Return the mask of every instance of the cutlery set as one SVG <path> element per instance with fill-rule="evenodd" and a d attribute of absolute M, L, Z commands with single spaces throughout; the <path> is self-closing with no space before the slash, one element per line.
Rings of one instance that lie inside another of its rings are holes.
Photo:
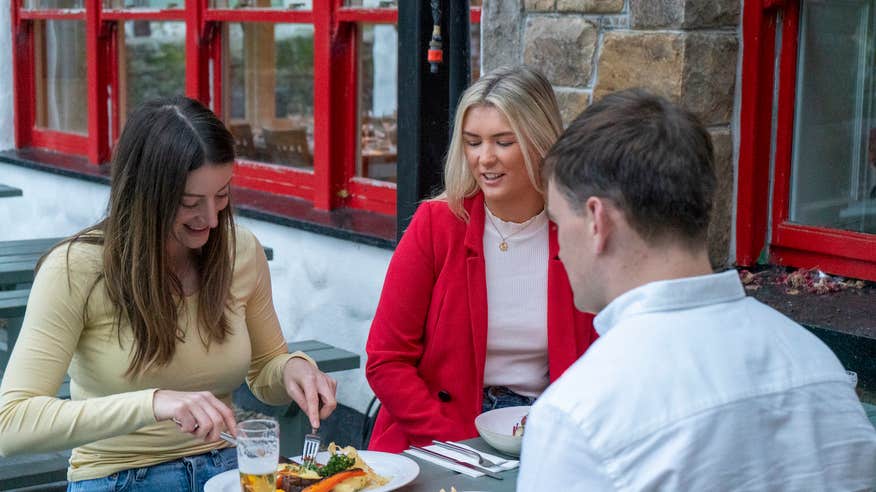
<path fill-rule="evenodd" d="M 496 462 L 487 458 L 477 451 L 448 442 L 433 440 L 434 445 L 477 459 L 479 464 L 475 464 L 442 454 L 427 448 L 411 445 L 411 449 L 415 450 L 429 456 L 443 461 L 474 470 L 494 479 L 503 480 L 502 476 L 488 468 L 502 465 L 509 460 L 504 460 Z"/>

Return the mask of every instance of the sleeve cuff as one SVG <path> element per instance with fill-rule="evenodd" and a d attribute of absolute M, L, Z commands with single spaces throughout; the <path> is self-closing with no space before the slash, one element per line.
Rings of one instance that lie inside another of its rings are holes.
<path fill-rule="evenodd" d="M 300 358 L 306 360 L 316 368 L 318 369 L 318 365 L 314 359 L 313 359 L 305 353 L 301 351 L 297 351 L 289 354 L 289 358 L 286 362 L 287 362 L 293 358 Z M 285 362 L 284 364 L 285 367 Z"/>
<path fill-rule="evenodd" d="M 154 413 L 154 395 L 160 388 L 150 388 L 152 389 L 141 390 L 140 392 L 144 403 L 145 423 L 148 425 L 159 422 L 158 421 Z"/>

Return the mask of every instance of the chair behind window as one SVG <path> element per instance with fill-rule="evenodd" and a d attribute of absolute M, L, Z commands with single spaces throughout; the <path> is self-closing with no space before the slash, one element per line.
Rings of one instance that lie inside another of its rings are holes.
<path fill-rule="evenodd" d="M 236 121 L 238 122 L 229 122 L 228 127 L 234 139 L 236 157 L 250 159 L 257 159 L 259 154 L 254 142 L 253 132 L 251 126 L 248 122 Z"/>
<path fill-rule="evenodd" d="M 266 149 L 270 157 L 271 162 L 296 167 L 312 167 L 312 156 L 308 147 L 306 128 L 298 128 L 286 130 L 272 130 L 265 128 L 263 131 Z"/>

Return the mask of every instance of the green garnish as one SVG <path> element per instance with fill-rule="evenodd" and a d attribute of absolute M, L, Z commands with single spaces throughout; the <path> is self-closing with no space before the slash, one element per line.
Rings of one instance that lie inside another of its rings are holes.
<path fill-rule="evenodd" d="M 341 472 L 349 468 L 355 464 L 355 459 L 344 454 L 339 453 L 331 456 L 327 463 L 316 471 L 321 477 L 327 477 Z"/>

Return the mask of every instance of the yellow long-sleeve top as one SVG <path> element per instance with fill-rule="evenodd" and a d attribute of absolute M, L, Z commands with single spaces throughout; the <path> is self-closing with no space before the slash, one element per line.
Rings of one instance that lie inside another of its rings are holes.
<path fill-rule="evenodd" d="M 252 233 L 238 227 L 230 304 L 225 313 L 232 331 L 224 342 L 205 346 L 198 331 L 198 294 L 185 297 L 178 324 L 185 337 L 178 345 L 172 361 L 132 379 L 124 375 L 131 361 L 132 334 L 125 319 L 117 330 L 116 311 L 109 300 L 102 280 L 95 284 L 102 269 L 101 246 L 76 243 L 69 247 L 56 248 L 46 259 L 35 278 L 20 335 L 0 386 L 0 454 L 7 455 L 73 448 L 67 479 L 73 481 L 104 477 L 121 470 L 147 466 L 227 446 L 224 441 L 206 442 L 182 432 L 170 421 L 156 422 L 152 405 L 154 392 L 159 389 L 183 391 L 210 391 L 230 406 L 232 393 L 245 379 L 258 399 L 275 406 L 291 402 L 282 382 L 283 365 L 292 357 L 309 358 L 302 353 L 289 354 L 273 305 L 268 265 L 262 248 Z M 67 371 L 70 376 L 70 401 L 55 397 Z"/>

